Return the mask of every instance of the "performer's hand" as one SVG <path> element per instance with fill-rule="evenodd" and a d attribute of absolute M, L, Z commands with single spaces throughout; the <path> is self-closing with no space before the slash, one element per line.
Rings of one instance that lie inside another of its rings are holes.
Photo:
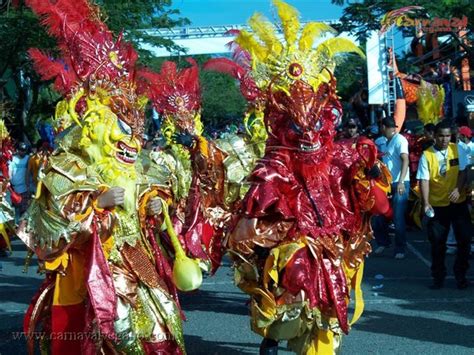
<path fill-rule="evenodd" d="M 460 197 L 460 193 L 457 187 L 450 193 L 449 197 L 450 201 L 454 203 L 455 202 L 457 202 Z"/>
<path fill-rule="evenodd" d="M 177 133 L 172 136 L 173 141 L 184 146 L 188 148 L 192 148 L 195 142 L 196 138 L 188 132 L 184 132 L 180 133 Z"/>
<path fill-rule="evenodd" d="M 156 215 L 160 214 L 162 211 L 162 205 L 161 201 L 158 197 L 154 197 L 148 201 L 147 208 L 147 213 L 149 216 Z"/>
<path fill-rule="evenodd" d="M 366 174 L 368 178 L 372 179 L 376 179 L 380 177 L 382 173 L 381 170 L 377 164 L 374 164 L 370 169 L 366 168 L 365 174 Z"/>
<path fill-rule="evenodd" d="M 119 187 L 113 187 L 108 190 L 102 193 L 97 199 L 97 204 L 99 208 L 104 208 L 113 207 L 124 204 L 124 199 L 125 191 L 123 188 Z"/>

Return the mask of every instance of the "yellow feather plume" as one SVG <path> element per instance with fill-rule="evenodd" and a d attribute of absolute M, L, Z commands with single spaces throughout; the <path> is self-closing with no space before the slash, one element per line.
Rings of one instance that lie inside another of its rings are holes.
<path fill-rule="evenodd" d="M 295 44 L 300 27 L 299 16 L 299 12 L 295 8 L 284 2 L 280 0 L 273 0 L 273 3 L 276 8 L 282 24 L 285 39 L 288 45 L 291 46 Z"/>
<path fill-rule="evenodd" d="M 311 22 L 306 24 L 302 31 L 302 33 L 299 42 L 299 49 L 302 51 L 312 50 L 311 49 L 314 43 L 315 38 L 320 36 L 326 32 L 336 33 L 336 31 L 330 26 L 324 23 L 318 22 Z"/>
<path fill-rule="evenodd" d="M 264 43 L 269 50 L 277 54 L 281 54 L 282 46 L 278 38 L 277 38 L 274 26 L 259 13 L 255 13 L 249 20 L 248 23 L 253 30 Z"/>
<path fill-rule="evenodd" d="M 239 34 L 236 39 L 236 43 L 240 45 L 243 49 L 248 51 L 252 57 L 256 57 L 259 60 L 264 60 L 268 54 L 268 50 L 257 41 L 252 34 L 244 30 L 242 30 Z"/>
<path fill-rule="evenodd" d="M 336 55 L 340 53 L 345 53 L 352 52 L 358 54 L 365 59 L 365 55 L 351 40 L 343 38 L 331 38 L 319 44 L 316 50 L 316 56 L 317 56 L 325 52 L 328 54 L 329 58 L 333 58 Z"/>

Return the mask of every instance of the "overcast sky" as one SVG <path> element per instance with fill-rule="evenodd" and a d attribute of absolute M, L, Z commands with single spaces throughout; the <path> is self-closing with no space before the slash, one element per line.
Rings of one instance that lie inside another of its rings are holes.
<path fill-rule="evenodd" d="M 256 11 L 263 13 L 270 19 L 272 19 L 272 8 L 270 0 L 173 0 L 171 7 L 180 10 L 182 16 L 186 17 L 192 22 L 191 26 L 227 25 L 236 24 L 243 24 Z M 318 20 L 329 20 L 338 19 L 342 13 L 342 7 L 331 4 L 330 0 L 288 0 L 287 2 L 299 10 L 303 21 Z"/>

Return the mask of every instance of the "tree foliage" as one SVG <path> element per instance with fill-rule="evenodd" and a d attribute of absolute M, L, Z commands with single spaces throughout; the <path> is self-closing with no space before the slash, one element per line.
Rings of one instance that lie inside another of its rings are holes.
<path fill-rule="evenodd" d="M 335 76 L 337 79 L 337 88 L 338 94 L 343 102 L 348 102 L 351 97 L 358 91 L 367 86 L 367 64 L 365 59 L 357 55 L 352 54 L 348 54 L 341 58 L 335 70 Z"/>
<path fill-rule="evenodd" d="M 14 136 L 24 135 L 25 132 L 33 132 L 34 121 L 41 113 L 37 110 L 50 105 L 42 103 L 38 106 L 39 98 L 54 98 L 47 92 L 43 94 L 42 90 L 49 90 L 48 83 L 41 82 L 33 70 L 27 55 L 27 50 L 33 47 L 42 49 L 54 55 L 56 51 L 56 41 L 48 36 L 44 27 L 40 25 L 38 19 L 22 1 L 14 1 L 19 5 L 13 8 L 11 0 L 0 0 L 0 101 L 8 101 L 14 104 L 15 123 L 12 128 Z M 141 44 L 165 47 L 172 50 L 180 49 L 170 40 L 153 35 L 149 30 L 155 28 L 169 28 L 188 24 L 189 20 L 179 17 L 179 12 L 170 8 L 172 0 L 95 0 L 101 9 L 104 20 L 110 29 L 116 34 L 123 32 L 125 38 L 134 44 L 139 51 L 141 63 L 156 68 L 156 61 L 148 50 L 141 48 Z M 43 115 L 51 115 L 52 112 L 44 112 Z"/>
<path fill-rule="evenodd" d="M 242 121 L 246 106 L 246 102 L 240 92 L 239 88 L 235 79 L 226 74 L 214 72 L 201 72 L 200 76 L 202 89 L 202 101 L 203 105 L 202 118 L 204 125 L 209 129 L 222 129 L 225 125 L 233 123 L 238 126 Z"/>
<path fill-rule="evenodd" d="M 56 45 L 55 41 L 47 35 L 46 31 L 39 23 L 37 18 L 30 10 L 20 5 L 17 9 L 7 8 L 0 9 L 0 96 L 0 100 L 9 104 L 12 109 L 11 121 L 9 127 L 13 136 L 23 135 L 29 125 L 28 119 L 31 108 L 35 106 L 41 87 L 39 79 L 35 74 L 27 55 L 27 50 L 32 47 L 38 47 L 53 52 Z"/>
<path fill-rule="evenodd" d="M 178 26 L 184 26 L 190 23 L 188 19 L 179 17 L 179 11 L 171 8 L 172 0 L 136 0 L 132 1 L 114 0 L 95 0 L 100 7 L 106 23 L 111 30 L 117 34 L 124 31 L 124 37 L 129 41 L 135 44 L 135 48 L 139 51 L 141 63 L 153 67 L 154 62 L 152 53 L 142 47 L 142 43 L 158 47 L 164 47 L 171 51 L 183 52 L 183 49 L 175 44 L 172 40 L 157 36 L 153 33 L 153 29 L 162 28 L 172 28 Z"/>

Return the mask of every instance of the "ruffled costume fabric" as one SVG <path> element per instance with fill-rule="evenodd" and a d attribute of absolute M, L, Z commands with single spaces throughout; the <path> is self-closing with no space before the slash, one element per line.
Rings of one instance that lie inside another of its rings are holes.
<path fill-rule="evenodd" d="M 145 87 L 137 79 L 143 75 L 136 67 L 137 53 L 121 36 L 115 37 L 101 20 L 100 9 L 86 0 L 60 1 L 27 0 L 27 2 L 57 40 L 62 57 L 57 59 L 36 49 L 29 50 L 36 69 L 44 80 L 54 80 L 55 88 L 64 96 L 71 125 L 60 134 L 59 147 L 49 159 L 39 186 L 39 192 L 16 233 L 38 257 L 40 269 L 47 277 L 31 303 L 24 320 L 24 331 L 29 335 L 28 352 L 34 354 L 34 332 L 41 329 L 45 335 L 39 340 L 41 351 L 54 354 L 185 354 L 180 305 L 172 276 L 170 254 L 160 242 L 162 215 L 151 217 L 147 215 L 147 202 L 152 198 L 159 198 L 165 209 L 173 198 L 170 190 L 156 177 L 145 175 L 137 159 L 144 127 Z M 126 206 L 103 209 L 98 206 L 98 196 L 107 189 L 117 184 L 125 186 Z M 124 176 L 128 179 L 116 180 Z"/>
<path fill-rule="evenodd" d="M 368 241 L 372 238 L 367 213 L 375 204 L 374 196 L 364 199 L 364 192 L 370 193 L 371 182 L 367 179 L 357 180 L 350 174 L 361 159 L 357 150 L 350 146 L 335 144 L 333 148 L 323 153 L 295 153 L 285 149 L 269 146 L 266 154 L 251 176 L 252 186 L 243 203 L 244 213 L 230 236 L 229 247 L 237 257 L 236 284 L 252 296 L 252 328 L 258 333 L 266 337 L 279 340 L 288 339 L 290 348 L 299 353 L 307 352 L 313 339 L 319 330 L 330 330 L 337 335 L 349 332 L 348 312 L 349 292 L 352 287 L 359 288 L 364 258 L 371 250 Z M 361 312 L 359 303 L 357 312 Z"/>
<path fill-rule="evenodd" d="M 280 41 L 272 24 L 257 13 L 248 21 L 253 33 L 242 30 L 237 36 L 239 58 L 246 57 L 249 71 L 240 71 L 246 80 L 251 80 L 259 90 L 268 136 L 264 158 L 260 160 L 249 178 L 250 188 L 242 204 L 240 216 L 228 238 L 227 244 L 235 264 L 235 281 L 238 287 L 251 296 L 251 325 L 253 330 L 265 338 L 288 341 L 289 348 L 299 354 L 334 354 L 339 348 L 342 336 L 362 314 L 363 306 L 361 286 L 364 258 L 371 250 L 369 242 L 372 237 L 369 220 L 372 214 L 391 214 L 386 194 L 390 184 L 390 174 L 377 159 L 377 151 L 373 142 L 362 137 L 355 142 L 349 141 L 334 142 L 335 130 L 343 113 L 336 94 L 336 81 L 332 73 L 335 66 L 334 56 L 341 52 L 361 52 L 352 42 L 341 38 L 330 38 L 313 48 L 314 40 L 324 32 L 334 32 L 329 26 L 319 23 L 309 23 L 301 30 L 297 10 L 280 0 L 274 0 L 285 42 Z M 351 289 L 355 291 L 355 309 L 351 320 L 347 320 Z M 224 62 L 226 69 L 233 67 Z"/>

